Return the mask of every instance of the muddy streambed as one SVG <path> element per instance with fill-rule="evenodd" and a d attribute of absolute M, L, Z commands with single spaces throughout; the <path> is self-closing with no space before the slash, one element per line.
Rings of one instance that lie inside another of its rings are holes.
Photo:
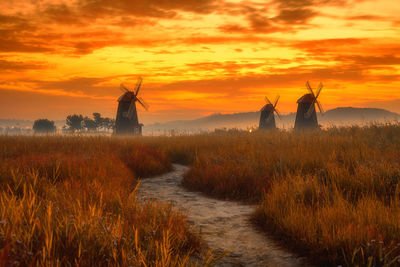
<path fill-rule="evenodd" d="M 297 257 L 291 253 L 284 250 L 271 240 L 264 233 L 257 231 L 249 221 L 250 213 L 254 210 L 255 206 L 241 204 L 236 202 L 219 200 L 207 197 L 199 192 L 191 192 L 181 186 L 181 181 L 187 168 L 186 166 L 178 165 L 174 165 L 174 171 L 157 177 L 143 179 L 139 188 L 139 196 L 143 198 L 157 199 L 172 202 L 175 206 L 187 211 L 190 223 L 193 224 L 195 230 L 201 232 L 203 238 L 211 249 L 218 252 L 224 251 L 227 253 L 218 266 L 305 266 L 304 259 Z"/>

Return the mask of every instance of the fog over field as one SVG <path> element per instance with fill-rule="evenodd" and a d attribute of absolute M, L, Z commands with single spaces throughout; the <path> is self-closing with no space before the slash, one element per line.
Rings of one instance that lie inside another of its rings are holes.
<path fill-rule="evenodd" d="M 253 112 L 226 114 L 214 114 L 196 119 L 190 120 L 181 120 L 169 121 L 144 125 L 143 132 L 146 135 L 153 135 L 177 133 L 196 133 L 210 131 L 217 129 L 257 129 L 261 112 Z M 400 114 L 388 111 L 384 109 L 372 108 L 339 107 L 327 111 L 322 115 L 318 112 L 318 120 L 321 127 L 340 126 L 362 125 L 389 123 L 396 123 L 400 121 Z M 33 121 L 27 120 L 0 119 L 0 127 L 4 129 L 13 127 L 25 129 L 32 129 Z M 296 113 L 290 113 L 288 114 L 281 114 L 281 118 L 276 118 L 277 128 L 292 129 L 294 124 Z M 55 125 L 60 130 L 65 124 L 65 120 L 56 120 Z"/>
<path fill-rule="evenodd" d="M 159 134 L 165 131 L 175 130 L 179 133 L 186 132 L 193 133 L 191 132 L 211 131 L 218 129 L 228 129 L 232 128 L 243 129 L 257 128 L 260 116 L 260 112 L 248 112 L 244 113 L 224 114 L 215 114 L 197 119 L 193 120 L 181 120 L 144 125 L 144 134 Z M 341 107 L 326 111 L 323 115 L 318 113 L 319 124 L 323 127 L 338 126 L 363 125 L 387 123 L 394 123 L 400 121 L 400 115 L 383 109 L 366 108 Z M 281 114 L 281 119 L 276 119 L 277 127 L 287 129 L 293 129 L 296 113 Z"/>

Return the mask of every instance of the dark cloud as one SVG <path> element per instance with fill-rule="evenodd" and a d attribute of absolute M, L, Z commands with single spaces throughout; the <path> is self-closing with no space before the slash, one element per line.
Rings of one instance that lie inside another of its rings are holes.
<path fill-rule="evenodd" d="M 0 37 L 0 52 L 16 52 L 37 53 L 54 51 L 53 48 L 48 47 L 46 43 L 44 42 L 18 40 L 20 39 L 13 37 L 15 36 L 8 36 L 8 37 L 3 35 L 3 37 Z M 0 30 L 0 34 L 1 36 L 1 32 Z"/>
<path fill-rule="evenodd" d="M 116 17 L 110 24 L 121 27 L 126 28 L 131 28 L 139 26 L 148 25 L 154 26 L 158 24 L 157 23 L 156 20 L 149 18 L 142 18 L 127 16 L 122 16 L 120 17 Z"/>
<path fill-rule="evenodd" d="M 274 0 L 275 3 L 279 5 L 280 8 L 285 8 L 283 9 L 290 8 L 302 8 L 311 6 L 315 6 L 317 1 L 311 0 Z"/>
<path fill-rule="evenodd" d="M 26 62 L 12 61 L 4 60 L 0 59 L 0 71 L 16 71 L 34 69 L 42 69 L 47 67 L 45 64 L 36 62 Z"/>
<path fill-rule="evenodd" d="M 223 31 L 221 32 L 232 33 L 243 33 L 248 32 L 248 28 L 240 25 L 238 24 L 227 24 L 219 27 L 219 30 Z"/>
<path fill-rule="evenodd" d="M 309 20 L 321 14 L 315 10 L 323 6 L 347 6 L 351 5 L 356 2 L 361 2 L 366 0 L 272 0 L 277 6 L 280 14 L 273 19 L 285 24 L 295 25 L 298 24 L 307 24 Z"/>
<path fill-rule="evenodd" d="M 75 9 L 64 4 L 53 4 L 46 6 L 46 7 L 41 13 L 40 11 L 40 15 L 41 17 L 49 20 L 53 23 L 61 24 L 76 25 L 81 25 L 85 23 L 89 18 L 83 15 L 85 14 L 80 13 Z"/>
<path fill-rule="evenodd" d="M 272 27 L 271 22 L 267 16 L 260 14 L 260 12 L 253 12 L 247 16 L 250 23 L 250 25 L 253 29 L 258 30 L 267 29 Z"/>
<path fill-rule="evenodd" d="M 268 12 L 264 8 L 258 9 L 250 8 L 246 7 L 242 14 L 246 15 L 246 20 L 247 24 L 241 25 L 236 23 L 232 24 L 226 24 L 219 27 L 222 32 L 231 33 L 272 33 L 282 31 L 288 31 L 278 26 L 275 21 L 267 16 Z"/>
<path fill-rule="evenodd" d="M 273 19 L 284 24 L 296 25 L 299 24 L 305 24 L 311 19 L 319 14 L 311 9 L 305 8 L 298 8 L 294 9 L 284 9 L 280 10 L 280 14 Z"/>
<path fill-rule="evenodd" d="M 25 38 L 30 35 L 37 30 L 37 26 L 33 26 L 32 22 L 24 18 L 17 16 L 5 16 L 0 14 L 0 52 L 27 52 L 32 53 L 43 52 L 47 52 L 53 49 L 49 48 L 43 40 L 38 40 L 34 38 Z"/>
<path fill-rule="evenodd" d="M 126 14 L 145 17 L 168 18 L 176 17 L 178 11 L 184 11 L 202 14 L 206 14 L 214 12 L 218 1 L 216 0 L 204 0 L 200 1 L 196 0 L 168 0 L 170 1 L 160 0 L 134 1 L 127 0 L 85 0 L 80 2 L 79 7 L 82 10 L 86 13 L 92 16 L 107 15 L 117 15 Z"/>
<path fill-rule="evenodd" d="M 13 26 L 21 24 L 25 24 L 26 22 L 26 20 L 21 18 L 17 16 L 9 16 L 0 14 L 0 25 L 2 25 L 2 27 L 7 26 Z"/>
<path fill-rule="evenodd" d="M 350 16 L 345 18 L 348 20 L 366 20 L 370 21 L 372 20 L 385 21 L 389 18 L 381 17 L 383 16 L 371 15 L 359 15 L 355 16 Z"/>
<path fill-rule="evenodd" d="M 297 30 L 297 26 L 307 25 L 311 19 L 318 15 L 318 12 L 314 11 L 312 5 L 308 5 L 306 1 L 294 1 L 294 3 L 278 2 L 278 15 L 274 16 L 271 16 L 267 5 L 258 5 L 250 6 L 246 3 L 240 8 L 239 4 L 234 5 L 234 13 L 245 16 L 247 24 L 228 23 L 219 27 L 221 31 L 229 33 L 264 33 L 287 32 L 294 32 Z"/>
<path fill-rule="evenodd" d="M 308 25 L 309 20 L 321 14 L 315 10 L 322 6 L 332 6 L 343 5 L 353 3 L 349 0 L 275 0 L 271 3 L 274 3 L 279 13 L 273 17 L 269 16 L 268 7 L 272 5 L 270 3 L 263 5 L 251 5 L 246 1 L 242 5 L 238 4 L 225 5 L 233 10 L 227 13 L 239 15 L 244 15 L 247 19 L 249 25 L 227 24 L 219 27 L 220 31 L 231 33 L 246 33 L 250 32 L 263 33 L 286 32 L 294 32 L 298 30 L 297 26 L 301 26 Z"/>
<path fill-rule="evenodd" d="M 312 18 L 321 14 L 315 10 L 324 6 L 344 6 L 348 7 L 358 2 L 362 2 L 367 0 L 272 0 L 277 5 L 279 10 L 279 15 L 274 19 L 280 20 L 286 23 L 291 24 L 305 24 Z"/>
<path fill-rule="evenodd" d="M 103 29 L 92 30 L 87 28 L 87 26 L 77 25 L 75 24 L 83 23 L 83 19 L 78 23 L 79 19 L 72 16 L 67 19 L 58 13 L 69 12 L 67 7 L 52 6 L 50 9 L 46 9 L 44 13 L 38 14 L 43 16 L 35 19 L 28 17 L 23 19 L 16 16 L 0 16 L 0 52 L 46 53 L 56 53 L 68 55 L 80 55 L 92 53 L 94 50 L 109 46 L 127 44 L 125 36 L 115 31 L 109 31 L 104 25 Z M 68 24 L 70 29 L 72 27 L 76 31 L 59 31 L 55 23 L 48 24 L 48 19 L 56 20 L 60 23 Z M 49 17 L 49 12 L 54 12 L 54 18 Z M 74 26 L 71 22 L 76 21 Z"/>
<path fill-rule="evenodd" d="M 355 1 L 347 0 L 274 0 L 274 1 L 280 8 L 285 9 L 296 9 L 308 7 L 333 6 L 339 6 L 348 5 Z"/>
<path fill-rule="evenodd" d="M 39 8 L 37 14 L 43 19 L 48 19 L 55 23 L 72 25 L 90 23 L 90 21 L 114 18 L 118 20 L 117 24 L 122 25 L 125 23 L 131 27 L 133 21 L 143 23 L 149 22 L 149 21 L 137 19 L 141 17 L 154 18 L 172 18 L 176 17 L 179 11 L 183 11 L 201 14 L 208 14 L 215 11 L 220 0 L 204 0 L 200 1 L 194 0 L 149 0 L 143 1 L 121 0 L 80 0 L 76 5 L 56 4 L 49 4 L 43 7 Z"/>
<path fill-rule="evenodd" d="M 0 31 L 2 31 L 2 35 L 4 36 L 4 34 L 9 35 L 14 35 L 21 34 L 34 31 L 38 28 L 37 27 L 33 25 L 31 21 L 26 18 L 17 15 L 13 16 L 7 16 L 0 14 Z"/>

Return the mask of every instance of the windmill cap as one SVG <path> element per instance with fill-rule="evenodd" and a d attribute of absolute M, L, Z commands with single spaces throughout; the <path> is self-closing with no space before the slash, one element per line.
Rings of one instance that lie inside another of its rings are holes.
<path fill-rule="evenodd" d="M 118 102 L 131 102 L 134 97 L 134 93 L 132 92 L 125 92 L 124 94 L 119 97 Z"/>
<path fill-rule="evenodd" d="M 273 105 L 271 104 L 267 104 L 260 110 L 263 111 L 272 111 L 273 109 Z"/>
<path fill-rule="evenodd" d="M 313 95 L 311 94 L 307 94 L 303 95 L 300 99 L 299 98 L 297 102 L 298 104 L 303 103 L 313 103 L 315 99 Z"/>

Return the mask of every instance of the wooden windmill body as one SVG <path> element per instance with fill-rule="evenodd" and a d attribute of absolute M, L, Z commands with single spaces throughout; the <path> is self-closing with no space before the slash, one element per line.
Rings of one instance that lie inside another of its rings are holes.
<path fill-rule="evenodd" d="M 115 135 L 142 135 L 142 128 L 143 124 L 140 124 L 138 118 L 136 104 L 138 101 L 147 111 L 147 106 L 142 99 L 137 97 L 142 81 L 140 77 L 135 90 L 130 90 L 126 88 L 122 83 L 121 88 L 124 92 L 123 96 L 122 94 L 118 100 L 118 106 L 115 125 Z"/>
<path fill-rule="evenodd" d="M 298 105 L 294 129 L 296 130 L 311 129 L 318 129 L 319 127 L 315 105 L 317 105 L 321 113 L 324 112 L 321 105 L 317 99 L 323 86 L 321 82 L 317 90 L 317 94 L 314 93 L 308 81 L 306 84 L 307 89 L 311 92 L 302 96 L 297 102 Z"/>
<path fill-rule="evenodd" d="M 279 99 L 278 95 L 273 105 L 266 96 L 265 99 L 267 103 L 261 110 L 260 116 L 259 127 L 260 130 L 276 129 L 276 123 L 275 119 L 274 112 L 279 116 L 279 114 L 276 108 Z"/>

